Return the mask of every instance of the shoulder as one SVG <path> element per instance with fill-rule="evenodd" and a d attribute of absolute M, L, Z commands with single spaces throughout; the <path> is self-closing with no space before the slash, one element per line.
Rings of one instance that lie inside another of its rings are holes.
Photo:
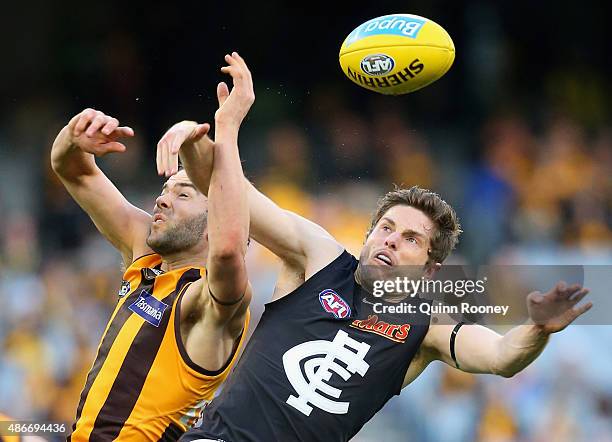
<path fill-rule="evenodd" d="M 305 280 L 307 279 L 327 266 L 335 261 L 344 257 L 348 260 L 352 256 L 347 252 L 343 246 L 330 236 L 329 239 L 322 240 L 318 242 L 317 246 L 309 247 L 306 254 L 306 261 L 304 267 Z"/>

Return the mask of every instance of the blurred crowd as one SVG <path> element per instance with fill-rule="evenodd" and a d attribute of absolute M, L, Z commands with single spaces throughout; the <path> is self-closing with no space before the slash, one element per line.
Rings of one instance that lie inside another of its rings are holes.
<path fill-rule="evenodd" d="M 553 118 L 540 130 L 534 130 L 520 115 L 498 116 L 485 121 L 480 132 L 481 153 L 473 156 L 432 145 L 439 132 L 415 129 L 399 112 L 365 116 L 346 108 L 336 108 L 318 125 L 301 126 L 297 121 L 286 121 L 262 130 L 247 129 L 242 140 L 246 172 L 256 185 L 275 201 L 322 224 L 354 253 L 358 254 L 377 197 L 394 183 L 406 186 L 416 184 L 436 190 L 458 209 L 465 232 L 450 262 L 554 262 L 563 254 L 578 263 L 612 263 L 612 131 L 605 129 L 589 132 L 574 120 L 564 117 Z M 36 148 L 40 158 L 25 175 L 22 167 L 34 158 L 31 151 L 11 146 L 2 150 L 2 194 L 0 295 L 0 409 L 16 417 L 70 421 L 102 331 L 112 309 L 121 278 L 120 256 L 98 234 L 85 214 L 77 207 L 50 170 L 47 156 L 53 133 L 48 132 L 45 148 Z M 538 440 L 612 440 L 612 384 L 593 367 L 612 367 L 611 327 L 582 326 L 557 336 L 539 360 L 512 380 L 472 376 L 434 364 L 425 375 L 386 408 L 355 440 L 377 440 L 376 431 L 387 431 L 385 440 L 485 441 Z M 126 154 L 100 159 L 101 167 L 132 202 L 150 211 L 162 181 L 155 179 L 152 151 L 136 138 Z M 271 295 L 277 267 L 271 255 L 255 244 L 249 252 L 249 269 L 256 291 L 252 310 L 257 318 Z"/>

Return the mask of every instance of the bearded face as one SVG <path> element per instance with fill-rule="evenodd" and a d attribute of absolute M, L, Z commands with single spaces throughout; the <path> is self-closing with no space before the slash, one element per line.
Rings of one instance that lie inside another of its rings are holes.
<path fill-rule="evenodd" d="M 147 239 L 147 244 L 153 251 L 162 256 L 170 255 L 182 252 L 190 249 L 198 244 L 202 238 L 207 225 L 207 211 L 200 214 L 180 220 L 173 220 L 165 218 L 154 220 Z"/>

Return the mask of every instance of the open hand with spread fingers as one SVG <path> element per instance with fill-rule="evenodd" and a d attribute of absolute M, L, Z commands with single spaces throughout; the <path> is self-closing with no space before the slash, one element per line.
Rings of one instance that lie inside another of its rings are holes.
<path fill-rule="evenodd" d="M 532 321 L 541 328 L 543 332 L 548 334 L 560 331 L 565 328 L 577 318 L 592 307 L 592 303 L 588 302 L 581 305 L 577 305 L 590 291 L 578 284 L 568 285 L 560 281 L 549 291 L 543 294 L 539 292 L 533 292 L 528 295 L 527 300 L 527 304 L 529 316 Z"/>
<path fill-rule="evenodd" d="M 233 82 L 233 86 L 230 92 L 226 83 L 224 82 L 219 83 L 217 87 L 217 94 L 219 102 L 219 108 L 215 114 L 215 120 L 217 125 L 221 124 L 240 125 L 242 121 L 247 114 L 255 99 L 252 77 L 244 59 L 236 52 L 234 52 L 230 55 L 225 55 L 225 60 L 229 65 L 221 68 L 222 72 L 231 75 Z"/>
<path fill-rule="evenodd" d="M 119 122 L 116 118 L 106 115 L 103 112 L 88 108 L 72 118 L 68 124 L 64 129 L 70 143 L 85 152 L 98 156 L 102 156 L 108 153 L 115 152 L 125 152 L 126 146 L 118 139 L 135 136 L 132 128 L 125 126 L 119 126 Z"/>

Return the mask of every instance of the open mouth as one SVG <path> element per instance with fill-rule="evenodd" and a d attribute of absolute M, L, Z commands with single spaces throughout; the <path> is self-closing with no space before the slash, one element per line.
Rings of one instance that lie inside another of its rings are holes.
<path fill-rule="evenodd" d="M 155 214 L 153 217 L 153 222 L 154 224 L 158 224 L 164 222 L 165 220 L 163 216 L 164 215 L 159 214 Z"/>
<path fill-rule="evenodd" d="M 376 254 L 374 258 L 379 262 L 383 264 L 383 265 L 392 266 L 393 264 L 391 258 L 385 254 L 379 253 L 380 254 Z"/>

